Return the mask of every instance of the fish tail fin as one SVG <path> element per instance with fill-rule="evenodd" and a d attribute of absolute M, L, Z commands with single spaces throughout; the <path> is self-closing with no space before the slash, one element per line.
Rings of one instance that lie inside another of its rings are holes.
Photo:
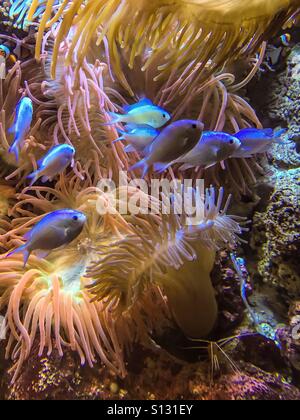
<path fill-rule="evenodd" d="M 148 159 L 143 159 L 132 166 L 132 167 L 128 170 L 133 171 L 137 169 L 142 169 L 142 178 L 144 178 L 148 172 L 149 170 L 149 166 L 147 160 Z"/>
<path fill-rule="evenodd" d="M 274 132 L 274 138 L 276 142 L 280 142 L 281 141 L 280 137 L 287 132 L 287 129 L 280 129 Z"/>
<path fill-rule="evenodd" d="M 17 141 L 15 141 L 10 147 L 8 152 L 15 155 L 15 158 L 18 163 L 19 160 L 19 151 L 17 143 Z"/>
<path fill-rule="evenodd" d="M 114 144 L 121 141 L 125 140 L 123 135 L 121 136 L 112 142 L 112 144 Z"/>
<path fill-rule="evenodd" d="M 124 149 L 125 153 L 137 152 L 136 151 L 136 149 L 131 145 L 127 145 Z"/>
<path fill-rule="evenodd" d="M 7 258 L 17 253 L 22 253 L 24 258 L 24 267 L 25 267 L 28 261 L 30 254 L 30 252 L 25 244 L 19 247 L 13 251 L 8 254 L 7 254 L 6 258 Z"/>
<path fill-rule="evenodd" d="M 40 176 L 39 172 L 38 170 L 33 172 L 27 176 L 27 179 L 31 180 L 30 184 L 28 185 L 32 186 L 37 181 Z"/>
<path fill-rule="evenodd" d="M 111 125 L 119 123 L 121 118 L 120 119 L 120 115 L 114 112 L 107 112 L 108 116 L 109 115 L 111 120 L 106 124 L 104 125 Z"/>
<path fill-rule="evenodd" d="M 122 137 L 128 133 L 128 131 L 125 131 L 125 130 L 118 127 L 117 128 L 118 133 L 122 136 Z M 129 125 L 126 125 L 126 129 L 128 126 Z"/>
<path fill-rule="evenodd" d="M 168 169 L 169 165 L 170 167 L 172 163 L 156 163 L 152 166 L 154 167 L 154 171 L 158 173 L 162 173 L 167 169 Z"/>

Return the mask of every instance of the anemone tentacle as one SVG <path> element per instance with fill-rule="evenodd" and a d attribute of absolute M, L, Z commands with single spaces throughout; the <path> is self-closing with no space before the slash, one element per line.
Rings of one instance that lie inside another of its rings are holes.
<path fill-rule="evenodd" d="M 58 272 L 51 264 L 43 262 L 35 258 L 31 258 L 30 267 L 24 272 L 19 258 L 12 260 L 1 260 L 0 291 L 6 286 L 6 292 L 0 296 L 0 308 L 8 307 L 6 315 L 10 334 L 6 351 L 6 358 L 11 357 L 15 361 L 13 383 L 17 377 L 24 362 L 29 356 L 35 338 L 39 335 L 40 344 L 39 349 L 40 358 L 46 349 L 48 357 L 55 348 L 63 357 L 63 348 L 67 347 L 79 353 L 82 366 L 86 362 L 92 367 L 96 360 L 96 356 L 111 369 L 123 376 L 125 370 L 119 344 L 113 342 L 110 337 L 115 337 L 115 332 L 104 327 L 110 324 L 110 328 L 114 328 L 113 322 L 109 321 L 110 311 L 103 311 L 103 306 L 100 302 L 91 303 L 90 298 L 84 288 L 74 284 L 70 285 L 63 277 L 54 273 Z"/>
<path fill-rule="evenodd" d="M 153 54 L 144 57 L 143 64 L 144 71 L 159 56 L 161 61 L 155 78 L 160 78 L 175 67 L 184 69 L 191 62 L 198 68 L 197 75 L 191 84 L 190 89 L 200 80 L 204 70 L 209 68 L 210 74 L 217 70 L 230 58 L 235 58 L 259 47 L 265 36 L 277 30 L 278 26 L 282 26 L 299 7 L 298 0 L 256 0 L 250 3 L 242 3 L 238 0 L 228 0 L 221 3 L 214 0 L 166 0 L 162 6 L 159 0 L 150 3 L 144 0 L 137 3 L 133 0 L 113 0 L 65 1 L 54 17 L 50 19 L 53 4 L 53 0 L 47 0 L 46 5 L 45 17 L 40 25 L 37 44 L 41 45 L 41 39 L 45 30 L 63 17 L 59 30 L 54 51 L 52 74 L 54 78 L 60 44 L 70 31 L 73 24 L 77 25 L 72 46 L 67 58 L 67 63 L 70 64 L 73 52 L 78 44 L 80 52 L 79 63 L 83 60 L 92 42 L 99 44 L 107 37 L 114 69 L 120 81 L 132 92 L 121 69 L 120 49 L 126 52 L 126 63 L 132 68 L 136 57 L 142 55 L 148 48 Z M 32 19 L 38 5 L 33 2 L 27 19 Z M 139 22 L 138 27 L 130 25 L 134 18 Z M 161 57 L 161 50 L 169 46 L 167 53 Z M 37 57 L 41 53 L 37 49 Z"/>
<path fill-rule="evenodd" d="M 96 207 L 97 202 L 104 192 L 73 175 L 67 183 L 63 176 L 55 189 L 47 187 L 30 187 L 20 195 L 20 201 L 13 206 L 10 213 L 15 219 L 5 227 L 0 242 L 8 251 L 24 243 L 23 235 L 46 213 L 66 206 L 83 210 L 88 219 L 85 229 L 77 240 L 64 249 L 63 253 L 59 250 L 53 252 L 45 259 L 41 260 L 32 254 L 25 269 L 20 256 L 6 258 L 7 252 L 0 260 L 0 310 L 5 308 L 9 331 L 9 338 L 5 354 L 15 361 L 13 380 L 17 378 L 24 363 L 31 351 L 35 339 L 40 339 L 39 352 L 40 357 L 46 349 L 49 355 L 55 349 L 62 357 L 64 348 L 70 348 L 79 354 L 82 365 L 86 362 L 91 366 L 99 359 L 120 376 L 125 374 L 124 362 L 127 350 L 131 348 L 136 341 L 150 342 L 149 334 L 168 322 L 168 309 L 163 296 L 157 287 L 150 287 L 143 294 L 138 304 L 122 317 L 115 309 L 116 304 L 113 294 L 96 303 L 88 288 L 92 281 L 87 275 L 89 265 L 101 250 L 111 248 L 124 237 L 132 235 L 136 227 L 146 229 L 158 223 L 157 217 L 153 217 L 152 225 L 141 216 L 140 221 L 138 215 L 98 214 Z M 141 199 L 141 191 L 136 188 L 129 188 L 129 197 L 135 194 Z M 67 190 L 72 184 L 73 190 Z M 28 210 L 30 204 L 32 211 Z"/>
<path fill-rule="evenodd" d="M 104 249 L 95 256 L 94 260 L 87 269 L 87 276 L 93 279 L 89 287 L 90 292 L 95 295 L 94 300 L 111 299 L 117 303 L 116 310 L 121 314 L 133 308 L 148 288 L 155 284 L 166 294 L 171 311 L 174 315 L 177 322 L 189 336 L 199 336 L 207 334 L 214 326 L 217 314 L 217 307 L 210 279 L 210 274 L 215 261 L 216 250 L 226 247 L 234 247 L 238 241 L 244 229 L 240 224 L 245 220 L 226 215 L 230 201 L 230 196 L 222 209 L 223 195 L 223 188 L 216 197 L 214 188 L 212 187 L 206 191 L 206 196 L 203 202 L 204 210 L 201 220 L 191 225 L 189 217 L 173 214 L 166 216 L 161 216 L 161 223 L 146 230 L 137 226 L 134 230 L 134 235 L 130 235 L 112 245 L 109 249 Z M 197 316 L 187 307 L 189 300 L 193 302 L 198 299 L 194 306 L 197 311 Z M 199 311 L 202 305 L 204 309 L 203 319 Z M 204 319 L 201 324 L 195 320 Z M 188 317 L 187 312 L 193 313 Z"/>

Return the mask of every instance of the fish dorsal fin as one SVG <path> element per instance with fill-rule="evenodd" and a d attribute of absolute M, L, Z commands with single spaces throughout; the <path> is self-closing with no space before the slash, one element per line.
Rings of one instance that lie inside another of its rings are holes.
<path fill-rule="evenodd" d="M 274 133 L 273 129 L 269 128 L 265 128 L 267 129 L 262 129 L 262 132 L 267 136 L 271 138 L 272 136 L 273 138 L 273 133 Z"/>
<path fill-rule="evenodd" d="M 123 110 L 127 113 L 135 109 L 145 106 L 153 105 L 153 102 L 145 97 L 138 102 L 132 105 L 125 105 L 123 108 Z"/>
<path fill-rule="evenodd" d="M 18 116 L 22 102 L 22 97 L 18 102 L 16 107 L 15 114 L 16 118 Z"/>

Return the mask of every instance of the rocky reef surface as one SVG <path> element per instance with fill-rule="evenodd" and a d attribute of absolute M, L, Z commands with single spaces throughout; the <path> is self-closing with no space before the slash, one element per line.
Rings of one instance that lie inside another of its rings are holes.
<path fill-rule="evenodd" d="M 254 211 L 250 243 L 247 253 L 248 266 L 255 289 L 251 300 L 260 316 L 265 319 L 278 338 L 281 348 L 281 353 L 287 364 L 292 369 L 294 382 L 299 386 L 299 358 L 299 328 L 300 324 L 299 309 L 300 285 L 300 270 L 299 266 L 300 250 L 300 147 L 300 44 L 287 51 L 283 50 L 283 55 L 277 64 L 274 72 L 269 72 L 256 84 L 252 99 L 259 110 L 261 119 L 273 127 L 280 126 L 288 129 L 281 144 L 274 145 L 268 154 L 266 166 L 266 175 L 257 187 L 263 198 Z"/>
<path fill-rule="evenodd" d="M 194 363 L 184 363 L 174 359 L 167 353 L 161 350 L 151 351 L 138 347 L 134 351 L 128 365 L 129 373 L 124 380 L 118 378 L 104 367 L 100 367 L 92 369 L 78 367 L 78 361 L 74 353 L 66 352 L 63 359 L 55 356 L 41 358 L 32 356 L 24 368 L 20 377 L 13 386 L 4 386 L 10 378 L 8 374 L 1 375 L 2 384 L 0 397 L 9 400 L 19 400 L 32 399 L 36 400 L 55 399 L 120 399 L 124 400 L 141 399 L 156 400 L 165 399 L 214 400 L 218 399 L 231 400 L 296 400 L 300 398 L 300 393 L 298 389 L 287 382 L 284 375 L 270 373 L 249 362 L 239 362 L 239 369 L 235 370 L 220 360 L 222 371 L 212 379 L 209 374 L 210 368 L 206 361 Z M 259 358 L 267 353 L 272 355 L 272 351 L 266 342 L 260 342 L 254 341 L 255 348 L 250 351 L 251 343 L 242 343 L 241 348 L 234 350 L 241 354 L 259 354 Z M 278 356 L 273 355 L 274 363 Z"/>

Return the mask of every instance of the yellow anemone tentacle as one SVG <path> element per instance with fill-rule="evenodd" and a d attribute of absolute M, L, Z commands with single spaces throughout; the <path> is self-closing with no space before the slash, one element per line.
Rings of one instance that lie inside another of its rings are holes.
<path fill-rule="evenodd" d="M 229 59 L 242 55 L 246 51 L 253 51 L 268 37 L 286 23 L 299 8 L 299 0 L 253 0 L 249 2 L 238 0 L 167 0 L 141 1 L 129 0 L 84 0 L 64 1 L 58 10 L 51 13 L 53 0 L 49 0 L 45 2 L 46 9 L 39 28 L 36 53 L 39 58 L 40 46 L 44 31 L 56 22 L 60 22 L 54 51 L 52 66 L 52 76 L 54 76 L 60 44 L 72 29 L 72 45 L 67 60 L 71 57 L 75 49 L 78 50 L 78 65 L 82 62 L 93 42 L 99 46 L 105 37 L 108 41 L 113 68 L 120 82 L 132 93 L 122 70 L 121 59 L 126 61 L 131 69 L 134 64 L 134 60 L 139 54 L 144 61 L 143 69 L 147 68 L 157 55 L 164 51 L 164 59 L 157 71 L 156 79 L 160 77 L 166 78 L 174 67 L 186 66 L 194 60 L 194 66 L 200 65 L 195 81 L 200 81 L 205 69 L 211 73 Z M 38 6 L 33 2 L 27 18 L 31 20 Z"/>

